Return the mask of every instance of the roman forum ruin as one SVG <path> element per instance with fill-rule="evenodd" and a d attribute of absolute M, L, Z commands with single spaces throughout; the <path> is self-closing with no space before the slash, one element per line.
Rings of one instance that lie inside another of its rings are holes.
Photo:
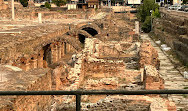
<path fill-rule="evenodd" d="M 188 88 L 188 79 L 181 72 L 186 72 L 186 68 L 176 66 L 171 58 L 148 34 L 142 33 L 139 29 L 139 24 L 135 13 L 129 13 L 133 9 L 129 7 L 114 6 L 113 8 L 101 8 L 97 5 L 98 9 L 90 8 L 85 8 L 84 4 L 82 9 L 60 10 L 60 8 L 49 9 L 45 8 L 37 7 L 33 1 L 29 1 L 27 7 L 23 7 L 19 2 L 11 3 L 11 1 L 6 1 L 0 0 L 0 86 L 0 91 L 57 91 L 62 90 L 66 91 L 87 90 L 148 90 L 183 89 Z M 164 94 L 162 95 L 157 94 L 153 95 L 81 95 L 81 110 L 84 111 L 188 111 L 188 94 Z M 0 111 L 76 111 L 75 95 L 44 95 L 26 96 L 23 95 L 19 96 L 0 96 Z M 155 34 L 165 38 L 174 36 L 176 34 L 170 34 L 175 27 L 181 26 L 180 35 L 184 37 L 178 39 L 178 43 L 182 42 L 183 45 L 171 50 L 177 50 L 182 53 L 186 62 L 188 55 L 188 46 L 183 49 L 183 46 L 188 45 L 188 18 L 188 13 L 184 14 L 178 18 L 176 15 L 182 13 L 168 12 L 163 9 L 160 13 L 165 20 L 161 19 L 153 21 L 153 29 Z M 174 39 L 168 39 L 164 40 L 171 45 Z M 94 0 L 87 3 L 93 4 L 98 3 Z M 119 11 L 127 11 L 127 13 L 115 13 Z M 159 29 L 163 26 L 165 30 Z M 14 8 L 12 10 L 12 4 L 14 4 Z"/>

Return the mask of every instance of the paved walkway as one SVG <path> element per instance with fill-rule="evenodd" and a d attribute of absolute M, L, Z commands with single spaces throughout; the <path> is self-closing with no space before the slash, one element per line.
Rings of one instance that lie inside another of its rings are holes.
<path fill-rule="evenodd" d="M 165 81 L 165 89 L 185 89 L 183 88 L 188 87 L 188 82 L 186 82 L 187 80 L 182 76 L 178 70 L 174 68 L 174 66 L 170 61 L 169 59 L 163 52 L 153 41 L 147 34 L 143 34 L 142 33 L 141 38 L 145 40 L 149 40 L 153 46 L 158 52 L 159 57 L 160 61 L 160 67 L 159 72 L 161 76 L 162 76 Z M 177 95 L 173 94 L 175 95 L 170 95 L 168 96 L 169 100 L 171 100 L 175 102 L 177 106 L 177 109 L 181 111 L 180 109 L 187 107 L 188 107 L 188 94 L 186 95 L 181 95 L 183 94 Z M 182 110 L 184 111 L 188 111 L 188 109 L 184 109 L 186 110 Z"/>

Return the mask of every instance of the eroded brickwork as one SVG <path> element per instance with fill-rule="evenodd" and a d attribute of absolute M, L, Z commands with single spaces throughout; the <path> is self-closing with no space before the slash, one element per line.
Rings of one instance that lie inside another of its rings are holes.
<path fill-rule="evenodd" d="M 146 65 L 151 65 L 157 68 L 158 70 L 159 68 L 160 62 L 158 58 L 158 53 L 157 52 L 151 44 L 152 43 L 150 43 L 147 41 L 146 41 L 142 43 L 141 46 L 139 54 L 140 56 L 140 63 L 139 61 L 140 65 L 141 69 L 142 68 Z"/>
<path fill-rule="evenodd" d="M 40 96 L 18 96 L 15 101 L 14 106 L 13 106 L 16 111 L 36 111 L 41 110 L 39 111 L 45 110 L 49 110 L 50 108 L 52 98 L 51 95 L 46 95 L 48 96 L 42 95 L 38 95 Z M 29 91 L 38 91 L 51 90 L 51 72 L 49 72 L 51 71 L 47 72 L 47 74 L 43 76 L 38 80 L 34 83 L 30 85 L 27 89 Z"/>
<path fill-rule="evenodd" d="M 150 43 L 146 42 L 140 43 L 139 36 L 133 31 L 134 27 L 130 25 L 135 21 L 129 19 L 135 17 L 131 14 L 98 13 L 93 17 L 90 16 L 91 21 L 78 22 L 71 24 L 58 23 L 54 25 L 46 24 L 21 29 L 21 34 L 2 34 L 2 47 L 0 50 L 0 59 L 2 64 L 8 64 L 17 66 L 26 71 L 25 75 L 21 74 L 18 74 L 17 78 L 30 75 L 27 72 L 31 72 L 35 76 L 27 77 L 15 82 L 16 83 L 23 83 L 21 86 L 13 84 L 20 90 L 97 90 L 114 90 L 118 89 L 132 90 L 163 89 L 164 82 L 157 71 L 159 67 L 159 62 L 157 52 L 151 45 Z M 175 111 L 176 107 L 173 102 L 171 102 L 166 99 L 160 97 L 159 95 L 151 97 L 150 95 L 140 96 L 124 96 L 120 95 L 116 96 L 102 95 L 84 95 L 82 98 L 82 110 L 99 110 L 97 111 L 105 110 L 109 111 L 120 110 L 154 111 Z M 39 111 L 46 111 L 44 110 L 59 111 L 66 110 L 70 111 L 75 109 L 75 96 L 69 95 L 63 95 L 61 96 L 25 96 L 13 97 L 15 101 L 10 105 L 12 109 L 15 109 L 19 111 Z M 30 13 L 33 10 L 28 9 L 28 11 L 31 15 L 26 15 L 25 17 L 31 19 L 36 16 L 36 12 Z M 40 71 L 34 72 L 39 68 L 46 70 L 50 69 L 50 71 L 41 76 Z M 43 17 L 49 17 L 54 16 L 56 19 L 55 14 L 50 13 L 46 14 L 44 10 Z M 32 79 L 24 89 L 22 85 L 29 81 L 31 79 Z M 79 14 L 74 15 L 75 11 L 66 16 L 76 16 Z M 91 13 L 96 13 L 93 9 Z M 15 39 L 7 40 L 11 37 Z M 4 108 L 10 108 L 7 106 L 3 107 Z M 18 16 L 23 17 L 24 14 Z M 5 102 L 9 102 L 10 98 Z M 6 42 L 9 45 L 5 45 Z"/>
<path fill-rule="evenodd" d="M 149 65 L 149 66 L 146 65 L 144 69 L 144 86 L 146 90 L 159 90 L 164 89 L 164 79 L 161 78 L 158 71 L 157 71 L 155 67 Z"/>
<path fill-rule="evenodd" d="M 1 81 L 1 85 L 3 84 L 5 85 L 3 89 L 2 87 L 1 90 L 22 91 L 28 91 L 47 90 L 51 90 L 51 71 L 50 71 L 47 69 L 36 69 L 28 72 L 22 71 L 13 71 L 17 69 L 14 67 L 11 69 L 1 65 L 0 68 L 0 73 L 4 76 L 3 81 Z M 52 98 L 48 95 L 49 96 L 9 96 L 1 97 L 0 100 L 1 104 L 0 109 L 0 111 L 10 111 L 14 110 L 19 111 L 30 111 L 45 110 L 49 110 Z M 9 82 L 8 83 L 8 84 L 5 83 Z"/>

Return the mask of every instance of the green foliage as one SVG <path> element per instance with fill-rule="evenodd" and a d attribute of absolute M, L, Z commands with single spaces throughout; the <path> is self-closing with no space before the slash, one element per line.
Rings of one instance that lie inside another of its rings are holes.
<path fill-rule="evenodd" d="M 141 21 L 142 22 L 144 22 L 146 18 L 146 17 L 151 15 L 150 10 L 156 11 L 154 10 L 159 8 L 159 5 L 154 3 L 156 2 L 153 0 L 144 0 L 143 4 L 142 4 L 138 7 L 138 11 L 137 16 Z"/>
<path fill-rule="evenodd" d="M 184 87 L 184 89 L 188 89 L 188 87 Z"/>
<path fill-rule="evenodd" d="M 49 2 L 45 2 L 45 7 L 49 9 L 51 8 L 51 4 Z"/>
<path fill-rule="evenodd" d="M 151 31 L 151 16 L 147 16 L 146 19 L 142 25 L 141 29 L 145 32 L 147 33 Z"/>
<path fill-rule="evenodd" d="M 160 18 L 160 14 L 158 8 L 156 8 L 155 11 L 152 11 L 152 17 L 155 18 Z"/>
<path fill-rule="evenodd" d="M 186 94 L 181 95 L 185 98 L 187 98 L 188 96 L 187 94 Z"/>
<path fill-rule="evenodd" d="M 67 0 L 52 0 L 53 3 L 57 5 L 56 6 L 60 7 L 61 6 L 66 4 L 67 2 Z"/>
<path fill-rule="evenodd" d="M 28 5 L 28 0 L 20 0 L 20 3 L 24 6 L 22 7 L 27 7 Z"/>
<path fill-rule="evenodd" d="M 141 4 L 138 8 L 137 18 L 139 18 L 141 22 L 143 22 L 142 30 L 145 32 L 147 32 L 147 33 L 151 31 L 151 20 L 153 19 L 151 18 L 157 18 L 161 16 L 160 15 L 158 8 L 159 10 L 159 5 L 155 3 L 155 0 L 144 0 L 143 3 L 144 4 Z M 152 17 L 149 16 L 151 16 L 151 12 L 150 12 L 152 9 Z"/>
<path fill-rule="evenodd" d="M 188 0 L 183 0 L 183 4 L 184 4 L 188 3 Z"/>

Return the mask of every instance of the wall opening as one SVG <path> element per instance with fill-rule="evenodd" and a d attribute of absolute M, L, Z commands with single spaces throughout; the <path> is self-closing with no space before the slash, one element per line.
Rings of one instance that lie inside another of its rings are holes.
<path fill-rule="evenodd" d="M 78 34 L 79 40 L 83 45 L 85 42 L 85 36 L 81 34 Z"/>
<path fill-rule="evenodd" d="M 43 47 L 44 53 L 43 60 L 46 61 L 48 66 L 51 64 L 52 64 L 52 54 L 50 44 L 47 45 Z"/>
<path fill-rule="evenodd" d="M 93 36 L 97 35 L 98 33 L 95 29 L 88 27 L 86 27 L 81 30 L 84 30 Z"/>

